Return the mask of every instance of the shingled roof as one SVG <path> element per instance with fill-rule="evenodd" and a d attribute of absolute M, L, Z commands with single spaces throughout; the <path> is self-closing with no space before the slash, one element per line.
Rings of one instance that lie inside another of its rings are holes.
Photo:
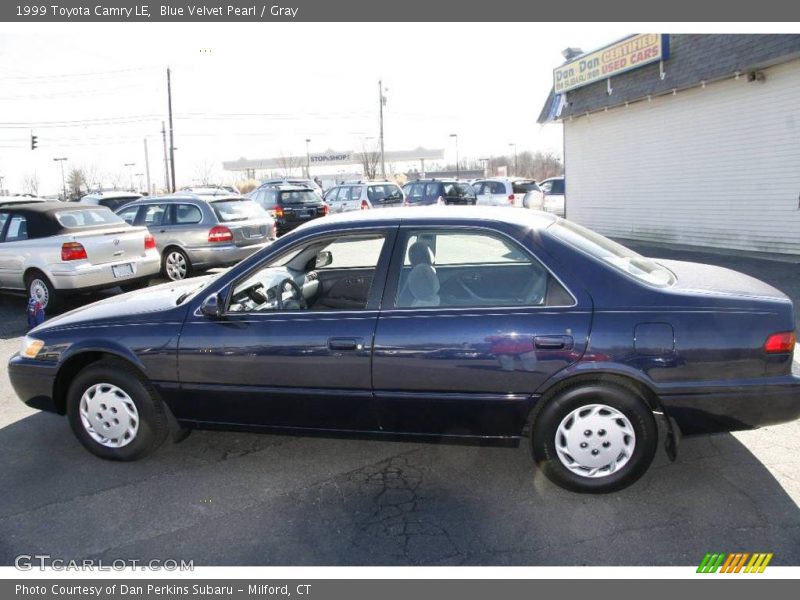
<path fill-rule="evenodd" d="M 606 79 L 566 92 L 566 99 L 558 119 L 621 105 L 628 102 L 695 86 L 704 81 L 709 82 L 751 70 L 785 62 L 800 57 L 800 34 L 669 34 L 669 57 L 664 63 L 665 79 L 660 79 L 659 62 L 625 72 L 611 78 L 612 95 L 607 94 Z M 548 122 L 552 104 L 555 100 L 552 88 L 538 118 L 539 123 Z"/>

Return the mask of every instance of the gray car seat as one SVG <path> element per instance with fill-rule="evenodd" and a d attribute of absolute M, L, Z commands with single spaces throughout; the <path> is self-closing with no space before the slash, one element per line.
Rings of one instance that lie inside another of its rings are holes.
<path fill-rule="evenodd" d="M 409 247 L 408 256 L 412 268 L 407 277 L 398 296 L 397 307 L 428 306 L 438 306 L 439 302 L 438 292 L 440 287 L 434 266 L 434 255 L 430 247 L 425 242 L 416 242 Z M 420 269 L 417 267 L 425 267 Z"/>

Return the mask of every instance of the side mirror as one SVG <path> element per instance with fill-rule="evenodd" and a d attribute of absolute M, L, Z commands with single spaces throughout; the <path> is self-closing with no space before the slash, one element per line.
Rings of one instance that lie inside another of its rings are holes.
<path fill-rule="evenodd" d="M 223 312 L 223 304 L 219 294 L 212 294 L 203 301 L 200 307 L 200 312 L 205 316 L 213 319 L 217 319 L 221 317 Z"/>
<path fill-rule="evenodd" d="M 315 265 L 315 269 L 325 267 L 331 264 L 333 260 L 332 252 L 328 251 L 321 251 L 316 255 Z"/>

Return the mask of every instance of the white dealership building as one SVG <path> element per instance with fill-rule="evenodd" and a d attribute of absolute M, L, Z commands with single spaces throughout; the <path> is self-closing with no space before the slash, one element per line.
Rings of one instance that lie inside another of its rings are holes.
<path fill-rule="evenodd" d="M 567 217 L 605 234 L 624 239 L 795 255 L 800 255 L 800 35 L 675 35 L 639 34 L 591 53 L 579 54 L 554 71 L 554 88 L 540 114 L 539 122 L 563 122 Z"/>

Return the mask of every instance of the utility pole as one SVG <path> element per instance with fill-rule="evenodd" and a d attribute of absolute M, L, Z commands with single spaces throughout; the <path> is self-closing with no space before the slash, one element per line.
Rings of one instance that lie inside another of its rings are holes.
<path fill-rule="evenodd" d="M 310 179 L 310 154 L 309 145 L 311 140 L 308 138 L 305 140 L 306 144 L 307 161 L 306 168 L 306 177 Z"/>
<path fill-rule="evenodd" d="M 386 102 L 386 98 L 384 94 L 384 90 L 382 84 L 382 80 L 379 80 L 379 99 L 380 121 L 380 146 L 381 168 L 381 172 L 383 180 L 386 180 L 385 158 L 384 149 L 384 129 L 383 108 Z"/>
<path fill-rule="evenodd" d="M 168 192 L 170 189 L 169 164 L 167 150 L 166 133 L 165 124 L 162 120 L 162 128 L 161 133 L 162 133 L 164 161 L 165 179 L 164 189 Z"/>
<path fill-rule="evenodd" d="M 168 111 L 170 146 L 170 161 L 171 183 L 170 191 L 174 193 L 176 190 L 175 171 L 174 150 L 175 150 L 174 143 L 173 117 L 172 108 L 171 79 L 171 72 L 170 68 L 167 68 L 167 80 L 168 102 Z"/>
<path fill-rule="evenodd" d="M 455 143 L 456 163 L 457 179 L 460 178 L 459 156 L 458 149 L 458 135 L 457 133 L 453 133 L 448 137 L 455 138 Z"/>
<path fill-rule="evenodd" d="M 518 163 L 517 144 L 515 143 L 509 143 L 509 146 L 514 148 L 514 176 L 518 176 Z"/>
<path fill-rule="evenodd" d="M 146 136 L 143 140 L 144 146 L 145 169 L 146 181 L 146 186 L 147 194 L 151 194 L 151 183 L 150 174 L 149 159 L 147 139 Z"/>
<path fill-rule="evenodd" d="M 54 158 L 53 160 L 61 164 L 62 185 L 63 195 L 63 201 L 67 201 L 66 187 L 64 171 L 64 161 L 68 160 L 65 156 L 60 158 Z"/>
<path fill-rule="evenodd" d="M 129 172 L 129 176 L 130 190 L 131 192 L 135 191 L 134 186 L 133 176 L 133 172 L 132 167 L 137 165 L 134 164 L 136 163 L 125 163 L 124 166 L 128 168 Z"/>

